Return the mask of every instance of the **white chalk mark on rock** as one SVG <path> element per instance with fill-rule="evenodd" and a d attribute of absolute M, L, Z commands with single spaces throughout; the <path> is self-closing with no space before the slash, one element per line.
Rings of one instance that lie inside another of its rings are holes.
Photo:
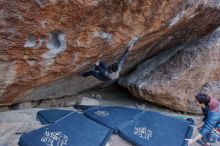
<path fill-rule="evenodd" d="M 93 38 L 100 38 L 108 42 L 111 42 L 112 41 L 112 37 L 113 37 L 111 33 L 103 32 L 93 32 Z"/>
<path fill-rule="evenodd" d="M 25 48 L 31 48 L 36 46 L 36 39 L 34 35 L 32 34 L 30 34 L 27 39 L 24 45 Z"/>
<path fill-rule="evenodd" d="M 185 11 L 181 11 L 181 12 L 177 14 L 174 18 L 170 20 L 170 25 L 168 26 L 172 26 L 176 24 L 184 15 Z"/>
<path fill-rule="evenodd" d="M 44 58 L 43 63 L 42 65 L 46 67 L 46 71 L 47 70 L 49 66 L 53 64 L 54 62 L 55 57 L 62 52 L 67 48 L 67 46 L 65 38 L 65 34 L 59 31 L 54 31 L 49 34 L 49 39 L 47 44 L 46 45 L 49 50 L 50 51 L 48 51 L 43 54 L 42 53 L 42 58 Z"/>

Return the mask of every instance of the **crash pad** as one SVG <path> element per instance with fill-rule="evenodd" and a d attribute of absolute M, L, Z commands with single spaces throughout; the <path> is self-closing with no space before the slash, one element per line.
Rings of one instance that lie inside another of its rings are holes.
<path fill-rule="evenodd" d="M 76 112 L 72 112 L 72 113 L 51 124 L 36 130 L 23 134 L 20 138 L 19 142 L 19 146 L 104 146 L 111 135 L 112 134 L 112 130 L 97 123 Z"/>

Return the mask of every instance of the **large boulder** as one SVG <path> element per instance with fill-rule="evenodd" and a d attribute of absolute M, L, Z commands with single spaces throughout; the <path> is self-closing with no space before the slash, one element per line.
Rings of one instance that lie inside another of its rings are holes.
<path fill-rule="evenodd" d="M 98 59 L 102 59 L 108 63 L 113 63 L 121 54 L 124 50 L 123 47 L 134 37 L 140 37 L 140 39 L 131 53 L 123 72 L 127 72 L 138 64 L 142 59 L 150 57 L 165 49 L 194 40 L 209 33 L 220 24 L 220 19 L 219 4 L 218 0 L 170 0 L 166 1 L 144 0 L 137 0 L 135 1 L 127 0 L 36 0 L 0 0 L 0 7 L 0 90 L 0 105 L 8 105 L 17 102 L 21 102 L 29 100 L 39 100 L 45 98 L 55 98 L 75 94 L 81 91 L 86 90 L 100 83 L 92 78 L 80 78 L 77 74 L 91 68 Z"/>
<path fill-rule="evenodd" d="M 209 82 L 205 85 L 203 86 L 199 92 L 204 93 L 210 96 L 220 100 L 220 81 L 219 80 L 217 81 L 213 81 Z"/>
<path fill-rule="evenodd" d="M 137 69 L 129 75 L 119 80 L 119 84 L 129 89 L 130 92 L 135 96 L 149 101 L 158 104 L 177 110 L 187 112 L 198 113 L 199 108 L 195 106 L 194 101 L 194 94 L 199 91 L 204 85 L 212 81 L 216 81 L 220 80 L 220 27 L 214 31 L 214 32 L 199 40 L 173 49 L 167 50 L 156 56 L 150 59 L 139 65 Z M 209 95 L 212 89 L 209 87 L 208 91 L 206 86 L 206 90 Z M 203 92 L 204 92 L 205 88 L 204 86 Z M 215 86 L 217 85 L 215 82 Z"/>

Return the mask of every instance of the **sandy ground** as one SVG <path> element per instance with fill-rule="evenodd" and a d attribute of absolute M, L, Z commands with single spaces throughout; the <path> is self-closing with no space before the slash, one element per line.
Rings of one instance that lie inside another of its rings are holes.
<path fill-rule="evenodd" d="M 63 105 L 69 105 L 71 106 L 76 103 L 88 105 L 93 105 L 112 106 L 110 105 L 119 106 L 134 107 L 139 108 L 144 110 L 153 111 L 159 112 L 166 115 L 172 116 L 191 117 L 197 122 L 203 117 L 197 116 L 174 111 L 169 109 L 151 104 L 145 101 L 134 98 L 125 90 L 123 88 L 116 86 L 112 87 L 103 89 L 90 90 L 73 97 L 68 97 L 60 99 L 53 100 L 53 107 L 48 100 L 47 103 L 39 104 L 38 108 L 33 108 L 20 110 L 14 110 L 10 111 L 0 112 L 0 146 L 17 146 L 18 141 L 20 136 L 22 132 L 27 132 L 38 128 L 43 126 L 36 120 L 36 113 L 40 110 L 47 108 L 56 107 L 63 107 Z M 112 135 L 110 139 L 107 144 L 107 146 L 131 146 L 131 144 L 116 135 Z M 64 109 L 69 109 L 74 110 L 72 106 Z M 211 145 L 214 146 L 220 146 L 220 143 Z M 19 109 L 26 108 L 26 107 L 21 105 Z M 196 135 L 198 131 L 194 130 L 194 135 Z M 29 104 L 28 107 L 32 107 Z M 196 144 L 195 144 L 195 146 L 200 146 Z M 40 109 L 39 107 L 44 107 Z"/>

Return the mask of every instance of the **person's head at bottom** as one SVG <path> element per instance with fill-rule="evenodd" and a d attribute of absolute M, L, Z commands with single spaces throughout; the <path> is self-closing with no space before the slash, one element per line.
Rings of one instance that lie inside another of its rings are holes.
<path fill-rule="evenodd" d="M 210 101 L 210 97 L 207 95 L 203 93 L 199 93 L 195 95 L 195 99 L 196 99 L 197 106 L 203 107 L 208 106 Z"/>

